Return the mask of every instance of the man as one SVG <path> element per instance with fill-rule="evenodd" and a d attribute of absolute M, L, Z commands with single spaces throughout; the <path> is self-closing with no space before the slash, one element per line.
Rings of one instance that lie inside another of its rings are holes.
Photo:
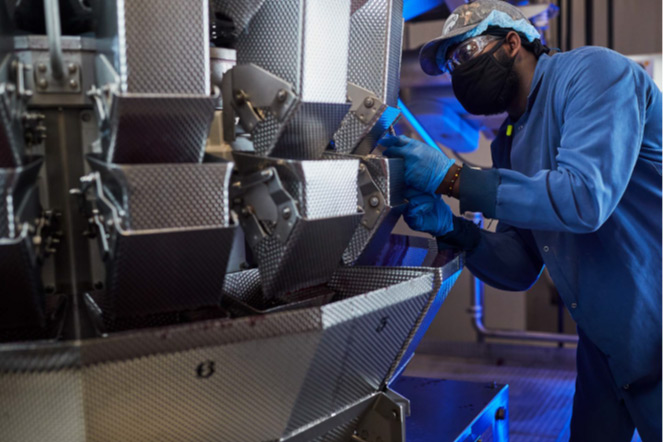
<path fill-rule="evenodd" d="M 386 156 L 403 157 L 410 201 L 404 218 L 412 228 L 434 234 L 442 246 L 467 251 L 467 267 L 485 282 L 505 290 L 527 290 L 546 266 L 578 327 L 577 379 L 571 426 L 571 441 L 630 441 L 636 427 L 644 441 L 661 441 L 661 93 L 641 67 L 609 49 L 590 47 L 554 54 L 540 43 L 538 33 L 518 9 L 498 0 L 481 0 L 455 9 L 446 22 L 441 36 L 423 46 L 419 57 L 424 72 L 435 75 L 450 71 L 454 93 L 465 109 L 474 114 L 509 114 L 491 147 L 494 169 L 482 170 L 458 166 L 438 150 L 402 136 L 382 139 Z M 468 221 L 454 216 L 437 193 L 459 198 L 461 212 L 472 211 L 500 220 L 496 232 L 483 231 Z"/>

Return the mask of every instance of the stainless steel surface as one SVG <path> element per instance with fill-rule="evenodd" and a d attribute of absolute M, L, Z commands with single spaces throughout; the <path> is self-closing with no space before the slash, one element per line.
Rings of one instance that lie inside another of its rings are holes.
<path fill-rule="evenodd" d="M 402 12 L 403 4 L 402 0 L 353 0 L 353 3 L 364 3 L 352 13 L 350 31 L 350 55 L 348 63 L 348 81 L 373 92 L 381 101 L 390 106 L 396 106 L 399 87 L 400 64 L 403 26 Z"/>
<path fill-rule="evenodd" d="M 119 163 L 158 163 L 181 162 L 200 162 L 204 154 L 205 144 L 210 124 L 214 116 L 215 98 L 193 95 L 153 95 L 149 96 L 129 94 L 121 94 L 113 97 L 110 114 L 110 132 L 108 140 L 104 145 L 107 161 Z"/>
<path fill-rule="evenodd" d="M 201 0 L 182 1 L 176 0 L 156 1 L 133 0 L 92 2 L 97 22 L 96 32 L 99 51 L 107 55 L 120 77 L 120 92 L 147 94 L 193 94 L 210 95 L 209 42 L 209 17 L 208 2 Z"/>
<path fill-rule="evenodd" d="M 59 436 L 68 440 L 154 440 L 271 440 L 290 437 L 355 404 L 374 396 L 432 292 L 434 278 L 427 269 L 350 268 L 337 271 L 329 287 L 338 292 L 339 300 L 325 306 L 239 319 L 204 321 L 192 324 L 111 334 L 104 338 L 35 345 L 28 349 L 20 346 L 0 346 L 1 383 L 3 390 L 23 393 L 0 396 L 0 408 L 8 411 L 0 416 L 5 435 L 11 439 L 18 435 L 24 438 L 57 440 Z M 356 288 L 355 281 L 362 281 L 367 292 L 344 290 Z M 58 385 L 43 399 L 44 385 Z M 248 287 L 245 283 L 235 287 L 242 292 Z M 234 398 L 230 401 L 219 401 L 219 397 Z M 251 271 L 247 280 L 258 275 Z"/>
<path fill-rule="evenodd" d="M 137 316 L 194 309 L 219 304 L 225 273 L 236 228 L 230 221 L 228 192 L 232 163 L 150 165 L 132 165 L 122 166 L 106 163 L 90 158 L 90 164 L 99 175 L 89 177 L 96 194 L 99 216 L 92 210 L 89 215 L 97 221 L 96 235 L 101 241 L 106 263 L 106 290 L 92 295 L 104 314 L 112 318 Z"/>
<path fill-rule="evenodd" d="M 18 35 L 2 2 L 0 14 L 0 167 L 15 168 L 39 154 L 45 157 L 42 173 L 25 186 L 10 173 L 0 175 L 0 189 L 6 189 L 0 211 L 0 284 L 7 289 L 0 297 L 0 392 L 0 429 L 7 440 L 346 440 L 358 431 L 401 440 L 406 403 L 387 388 L 417 342 L 417 328 L 425 328 L 459 273 L 461 256 L 447 256 L 436 268 L 344 267 L 343 256 L 363 216 L 365 228 L 351 246 L 361 258 L 372 245 L 391 243 L 388 234 L 397 212 L 384 210 L 401 202 L 402 180 L 396 172 L 396 159 L 323 155 L 352 105 L 357 120 L 367 122 L 353 138 L 351 151 L 365 155 L 398 113 L 390 104 L 396 94 L 401 22 L 399 1 L 306 0 L 204 1 L 113 0 L 92 2 L 95 37 Z M 370 24 L 378 54 L 368 54 L 367 75 L 382 76 L 379 90 L 363 90 L 360 98 L 348 102 L 348 65 L 361 55 L 351 51 L 351 13 Z M 212 117 L 223 104 L 224 130 L 237 152 L 204 153 Z M 238 43 L 235 68 L 229 48 L 210 48 L 210 12 L 225 34 L 213 44 Z M 56 254 L 52 265 L 40 267 L 49 254 Z"/>

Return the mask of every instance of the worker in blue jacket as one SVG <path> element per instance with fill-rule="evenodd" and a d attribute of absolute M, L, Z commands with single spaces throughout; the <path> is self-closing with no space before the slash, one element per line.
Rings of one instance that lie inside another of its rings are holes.
<path fill-rule="evenodd" d="M 571 441 L 630 441 L 635 427 L 644 441 L 661 442 L 661 331 L 662 229 L 661 161 L 662 107 L 661 92 L 642 67 L 610 49 L 586 47 L 555 54 L 541 44 L 538 32 L 517 8 L 498 0 L 479 0 L 455 9 L 445 23 L 442 36 L 424 45 L 419 56 L 423 70 L 432 76 L 450 71 L 455 97 L 472 114 L 509 114 L 491 147 L 494 168 L 486 170 L 457 165 L 439 150 L 406 137 L 386 137 L 380 142 L 387 147 L 386 156 L 404 158 L 406 183 L 409 188 L 409 203 L 404 218 L 413 229 L 428 232 L 438 238 L 439 245 L 467 251 L 467 267 L 484 282 L 505 290 L 526 290 L 537 280 L 545 264 L 565 304 L 578 326 L 577 378 L 571 425 Z M 469 221 L 454 216 L 438 194 L 459 198 L 461 211 L 480 212 L 499 221 L 496 233 L 482 230 Z"/>

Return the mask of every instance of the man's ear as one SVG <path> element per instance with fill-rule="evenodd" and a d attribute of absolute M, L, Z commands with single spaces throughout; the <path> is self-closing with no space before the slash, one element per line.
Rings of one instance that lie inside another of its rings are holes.
<path fill-rule="evenodd" d="M 521 46 L 521 40 L 519 35 L 515 31 L 511 31 L 506 35 L 505 42 L 506 50 L 508 54 L 511 58 L 515 57 L 519 53 Z"/>

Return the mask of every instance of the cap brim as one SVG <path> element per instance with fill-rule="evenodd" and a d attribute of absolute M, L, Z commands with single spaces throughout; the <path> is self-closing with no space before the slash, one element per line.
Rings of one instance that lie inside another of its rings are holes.
<path fill-rule="evenodd" d="M 421 49 L 419 55 L 419 60 L 421 68 L 426 74 L 434 76 L 443 74 L 445 71 L 441 69 L 438 65 L 436 58 L 437 53 L 440 46 L 449 40 L 466 33 L 475 28 L 479 24 L 474 24 L 461 28 L 455 29 L 443 37 L 439 37 L 428 42 Z"/>

